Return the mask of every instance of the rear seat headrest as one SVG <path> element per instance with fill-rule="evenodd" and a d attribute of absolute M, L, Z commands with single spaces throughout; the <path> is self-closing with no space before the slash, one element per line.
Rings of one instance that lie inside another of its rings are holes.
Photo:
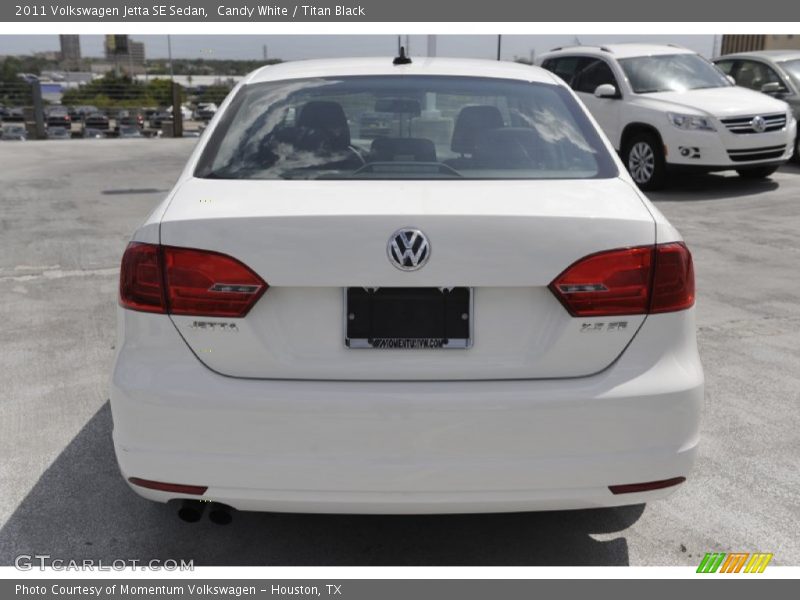
<path fill-rule="evenodd" d="M 451 143 L 451 151 L 463 154 L 473 153 L 478 139 L 484 132 L 491 129 L 502 128 L 504 124 L 502 116 L 498 108 L 490 105 L 477 105 L 463 107 L 458 114 L 454 127 Z"/>

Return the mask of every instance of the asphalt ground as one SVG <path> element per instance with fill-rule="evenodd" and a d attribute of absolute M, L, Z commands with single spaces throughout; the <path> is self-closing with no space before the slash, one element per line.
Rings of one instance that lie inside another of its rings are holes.
<path fill-rule="evenodd" d="M 697 274 L 699 343 L 708 383 L 699 460 L 692 478 L 669 500 L 619 509 L 490 515 L 428 516 L 347 516 L 238 513 L 230 526 L 181 522 L 169 507 L 143 500 L 131 492 L 118 473 L 112 446 L 108 383 L 115 342 L 115 301 L 119 258 L 131 233 L 170 187 L 196 141 L 163 139 L 0 143 L 0 557 L 0 565 L 11 565 L 18 554 L 46 554 L 59 559 L 192 559 L 198 565 L 694 565 L 709 551 L 774 552 L 773 564 L 800 565 L 800 301 L 800 209 L 800 168 L 786 165 L 769 181 L 745 181 L 732 174 L 673 178 L 671 189 L 651 196 L 683 234 L 694 254 Z"/>

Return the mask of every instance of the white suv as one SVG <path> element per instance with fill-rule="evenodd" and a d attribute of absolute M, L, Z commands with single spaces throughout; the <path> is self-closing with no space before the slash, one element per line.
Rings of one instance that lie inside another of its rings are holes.
<path fill-rule="evenodd" d="M 195 521 L 206 508 L 212 521 L 227 522 L 231 509 L 326 512 L 421 513 L 560 509 L 641 503 L 669 495 L 690 473 L 698 444 L 703 375 L 695 340 L 692 257 L 679 234 L 634 184 L 587 112 L 561 80 L 543 69 L 494 61 L 427 59 L 412 62 L 360 58 L 287 63 L 258 70 L 246 78 L 220 108 L 171 193 L 136 232 L 123 257 L 120 279 L 119 340 L 111 392 L 115 447 L 122 473 L 139 494 L 156 501 L 184 500 L 179 515 Z"/>
<path fill-rule="evenodd" d="M 754 91 L 735 86 L 719 69 L 694 52 L 674 46 L 619 44 L 599 47 L 580 46 L 556 49 L 540 57 L 537 63 L 563 78 L 583 101 L 618 151 L 636 183 L 644 189 L 655 189 L 664 184 L 667 168 L 678 167 L 706 171 L 735 170 L 745 178 L 766 178 L 792 155 L 797 124 L 787 103 Z"/>

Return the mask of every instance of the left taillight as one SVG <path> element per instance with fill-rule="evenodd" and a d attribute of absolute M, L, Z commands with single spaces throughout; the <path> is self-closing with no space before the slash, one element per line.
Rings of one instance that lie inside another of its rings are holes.
<path fill-rule="evenodd" d="M 120 304 L 125 308 L 141 311 L 193 316 L 231 317 L 236 318 L 244 317 L 268 288 L 267 283 L 245 265 L 230 256 L 210 251 L 133 242 L 128 245 L 122 260 L 120 279 Z"/>
<path fill-rule="evenodd" d="M 120 304 L 126 308 L 139 311 L 162 313 L 167 312 L 164 294 L 164 283 L 159 246 L 135 242 L 131 242 L 127 247 L 122 260 L 120 272 Z"/>

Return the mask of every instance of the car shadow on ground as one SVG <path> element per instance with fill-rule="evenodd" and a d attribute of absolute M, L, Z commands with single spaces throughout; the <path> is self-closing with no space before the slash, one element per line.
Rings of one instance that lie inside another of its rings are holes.
<path fill-rule="evenodd" d="M 780 187 L 779 182 L 772 179 L 746 179 L 730 173 L 677 173 L 670 176 L 664 189 L 646 193 L 651 200 L 674 202 L 705 200 L 729 200 L 741 197 L 756 196 L 774 191 Z M 779 172 L 788 171 L 793 167 L 782 167 Z"/>
<path fill-rule="evenodd" d="M 422 516 L 381 516 L 315 515 L 239 512 L 229 526 L 214 525 L 206 518 L 194 525 L 180 521 L 171 506 L 149 502 L 135 495 L 122 480 L 116 464 L 111 439 L 111 415 L 107 402 L 48 468 L 0 532 L 0 564 L 11 565 L 18 554 L 46 554 L 61 560 L 101 559 L 107 564 L 120 559 L 146 561 L 156 559 L 193 560 L 195 565 L 628 565 L 628 545 L 622 533 L 643 515 L 644 505 L 612 509 L 483 515 Z M 612 534 L 607 542 L 593 539 L 592 534 Z"/>

